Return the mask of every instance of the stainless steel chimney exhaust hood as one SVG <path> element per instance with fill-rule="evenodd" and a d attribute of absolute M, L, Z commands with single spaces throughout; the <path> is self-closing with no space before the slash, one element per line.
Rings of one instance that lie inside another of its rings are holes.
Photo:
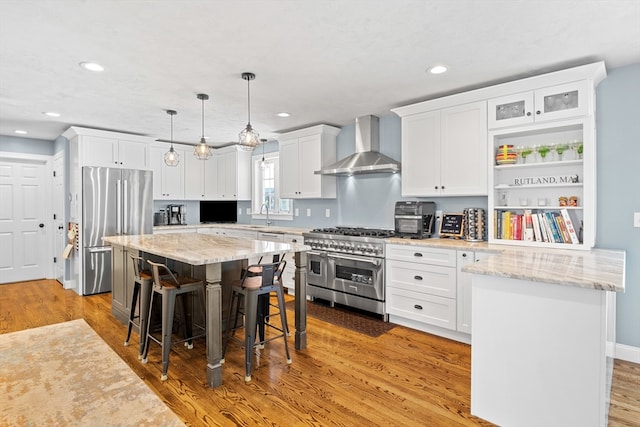
<path fill-rule="evenodd" d="M 350 175 L 368 173 L 396 173 L 400 171 L 400 163 L 397 161 L 379 152 L 380 143 L 379 140 L 379 118 L 375 116 L 369 115 L 356 118 L 356 133 L 355 137 L 356 145 L 356 152 L 353 154 L 337 162 L 314 172 L 315 174 L 324 175 Z"/>

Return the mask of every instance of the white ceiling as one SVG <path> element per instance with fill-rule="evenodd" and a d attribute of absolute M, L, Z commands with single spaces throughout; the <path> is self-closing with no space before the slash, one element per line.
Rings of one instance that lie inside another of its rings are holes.
<path fill-rule="evenodd" d="M 164 110 L 175 109 L 174 140 L 194 144 L 201 136 L 201 102 L 195 97 L 199 92 L 211 95 L 205 106 L 205 133 L 212 145 L 234 142 L 247 121 L 247 84 L 240 75 L 247 70 L 258 76 L 251 84 L 251 123 L 263 138 L 273 138 L 277 133 L 320 123 L 341 126 L 352 123 L 356 116 L 389 114 L 391 108 L 452 93 L 604 59 L 608 69 L 640 62 L 640 0 L 195 0 L 0 0 L 0 135 L 14 135 L 15 128 L 28 131 L 27 138 L 53 140 L 71 125 L 142 134 L 168 141 L 171 120 Z M 103 73 L 91 73 L 77 66 L 82 61 L 95 61 L 106 67 Z M 424 71 L 438 62 L 450 66 L 448 74 L 433 76 Z M 61 113 L 59 118 L 44 117 L 45 110 Z M 275 116 L 281 110 L 293 114 L 288 119 Z"/>

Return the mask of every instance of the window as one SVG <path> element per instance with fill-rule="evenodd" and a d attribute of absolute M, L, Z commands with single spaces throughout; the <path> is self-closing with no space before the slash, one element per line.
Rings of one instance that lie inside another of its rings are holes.
<path fill-rule="evenodd" d="M 264 153 L 264 166 L 262 163 L 262 155 L 254 156 L 252 160 L 253 180 L 253 191 L 252 204 L 253 218 L 262 218 L 266 216 L 264 204 L 268 207 L 270 216 L 279 219 L 284 219 L 292 220 L 293 203 L 291 199 L 280 199 L 278 184 L 279 182 L 279 160 L 278 153 Z"/>

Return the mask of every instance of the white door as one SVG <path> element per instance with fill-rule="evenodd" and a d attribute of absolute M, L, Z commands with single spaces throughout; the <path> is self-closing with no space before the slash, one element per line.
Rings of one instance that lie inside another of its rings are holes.
<path fill-rule="evenodd" d="M 46 277 L 46 262 L 48 237 L 45 224 L 49 223 L 45 214 L 50 210 L 46 207 L 45 178 L 46 166 L 42 163 L 34 163 L 27 161 L 16 161 L 12 162 L 0 161 L 0 229 L 0 283 L 6 283 L 39 279 Z"/>
<path fill-rule="evenodd" d="M 63 284 L 64 283 L 65 261 L 62 254 L 67 242 L 67 237 L 65 223 L 65 219 L 64 204 L 65 200 L 64 193 L 64 151 L 60 151 L 54 158 L 53 163 L 54 178 L 53 176 L 53 224 L 55 236 L 54 239 L 54 278 Z"/>

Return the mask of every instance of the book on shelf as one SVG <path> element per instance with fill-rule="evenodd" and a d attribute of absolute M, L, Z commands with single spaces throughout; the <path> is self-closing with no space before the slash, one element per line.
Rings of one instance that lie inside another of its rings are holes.
<path fill-rule="evenodd" d="M 566 244 L 580 244 L 578 234 L 575 228 L 571 213 L 568 209 L 554 210 L 549 210 L 523 209 L 522 213 L 514 211 L 496 209 L 494 212 L 494 238 L 502 240 L 519 240 L 529 242 L 536 242 Z"/>
<path fill-rule="evenodd" d="M 576 244 L 580 244 L 579 239 L 568 210 L 566 209 L 561 209 L 561 214 L 567 229 L 570 239 L 571 243 Z"/>

